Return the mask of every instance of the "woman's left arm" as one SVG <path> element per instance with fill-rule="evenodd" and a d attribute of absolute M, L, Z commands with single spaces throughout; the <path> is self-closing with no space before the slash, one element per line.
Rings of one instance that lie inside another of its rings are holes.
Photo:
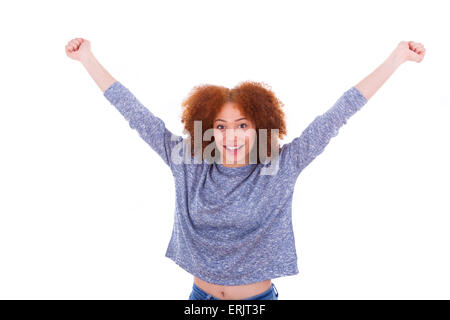
<path fill-rule="evenodd" d="M 421 43 L 402 41 L 383 63 L 356 85 L 345 91 L 332 107 L 322 114 L 316 117 L 303 131 L 299 136 L 283 146 L 282 152 L 285 165 L 289 167 L 296 177 L 314 159 L 324 151 L 325 147 L 329 144 L 330 140 L 338 134 L 339 130 L 356 112 L 360 110 L 397 68 L 404 62 L 409 60 L 418 62 L 422 61 L 425 53 L 425 49 Z"/>
<path fill-rule="evenodd" d="M 401 41 L 396 48 L 382 64 L 355 86 L 364 96 L 368 101 L 375 93 L 393 73 L 400 65 L 407 61 L 414 61 L 419 63 L 423 60 L 425 53 L 425 49 L 422 43 L 409 41 Z"/>

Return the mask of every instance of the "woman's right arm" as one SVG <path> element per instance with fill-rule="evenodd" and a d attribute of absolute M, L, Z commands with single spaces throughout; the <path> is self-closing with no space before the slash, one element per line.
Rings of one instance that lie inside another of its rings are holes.
<path fill-rule="evenodd" d="M 130 127 L 138 132 L 140 136 L 160 156 L 169 167 L 173 166 L 171 155 L 173 150 L 177 144 L 183 141 L 183 137 L 175 135 L 167 129 L 162 119 L 156 116 L 147 108 L 133 95 L 131 91 L 110 75 L 97 60 L 91 52 L 89 41 L 81 38 L 75 38 L 66 45 L 66 53 L 70 58 L 80 61 L 102 91 L 105 97 L 123 116 L 128 122 Z"/>
<path fill-rule="evenodd" d="M 73 59 L 81 62 L 86 69 L 89 74 L 104 93 L 112 84 L 116 81 L 108 72 L 98 61 L 93 54 L 91 50 L 91 46 L 89 41 L 85 39 L 81 38 L 75 38 L 68 42 L 66 46 L 66 52 L 67 56 Z"/>

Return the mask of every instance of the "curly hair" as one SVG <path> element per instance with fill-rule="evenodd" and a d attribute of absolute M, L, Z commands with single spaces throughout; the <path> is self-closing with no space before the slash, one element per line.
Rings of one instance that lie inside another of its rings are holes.
<path fill-rule="evenodd" d="M 237 103 L 240 110 L 243 114 L 254 122 L 256 131 L 258 133 L 260 128 L 267 129 L 267 156 L 270 157 L 271 151 L 272 129 L 278 129 L 278 138 L 282 139 L 287 132 L 284 113 L 282 109 L 284 105 L 276 96 L 269 85 L 263 82 L 247 81 L 242 81 L 231 89 L 222 86 L 207 84 L 198 85 L 193 88 L 188 95 L 182 102 L 182 115 L 181 120 L 184 125 L 184 133 L 188 134 L 190 139 L 194 136 L 194 121 L 198 120 L 202 121 L 202 137 L 207 129 L 213 128 L 214 119 L 226 102 L 232 102 Z M 206 146 L 210 144 L 210 141 L 202 141 L 202 155 Z M 259 147 L 259 134 L 257 133 L 255 142 Z M 278 146 L 280 152 L 281 149 L 278 140 L 273 144 Z M 259 152 L 257 154 L 257 162 L 261 163 Z M 191 149 L 192 157 L 195 151 Z M 215 157 L 215 150 L 214 154 L 211 156 Z"/>

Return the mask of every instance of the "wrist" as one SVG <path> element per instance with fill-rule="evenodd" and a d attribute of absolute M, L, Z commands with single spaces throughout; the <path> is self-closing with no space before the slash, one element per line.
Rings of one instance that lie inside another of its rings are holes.
<path fill-rule="evenodd" d="M 94 56 L 91 51 L 88 51 L 88 52 L 81 54 L 79 60 L 80 62 L 85 65 L 86 64 L 93 60 L 94 60 Z"/>

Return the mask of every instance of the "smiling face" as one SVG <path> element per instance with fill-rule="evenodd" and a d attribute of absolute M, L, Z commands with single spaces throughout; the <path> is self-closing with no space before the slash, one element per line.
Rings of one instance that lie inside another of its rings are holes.
<path fill-rule="evenodd" d="M 237 167 L 247 165 L 249 162 L 249 154 L 255 142 L 256 136 L 256 130 L 254 122 L 243 114 L 236 103 L 230 102 L 226 102 L 222 107 L 214 120 L 214 136 L 217 148 L 221 155 L 221 162 L 224 166 L 231 167 Z"/>

